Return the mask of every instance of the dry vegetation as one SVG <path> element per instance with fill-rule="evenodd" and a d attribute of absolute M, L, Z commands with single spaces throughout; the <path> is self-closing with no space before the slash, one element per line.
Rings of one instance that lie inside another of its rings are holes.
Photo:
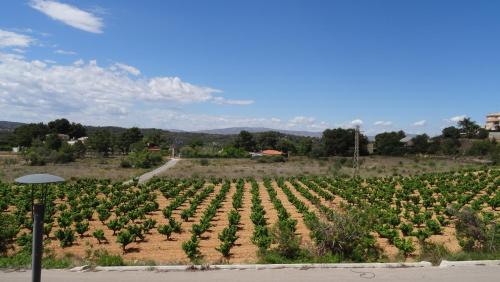
<path fill-rule="evenodd" d="M 341 175 L 343 174 L 352 175 L 352 163 L 350 158 L 336 158 L 314 159 L 303 157 L 291 157 L 287 162 L 265 163 L 261 163 L 255 160 L 249 159 L 184 159 L 173 168 L 161 175 L 168 177 L 191 177 L 195 176 L 202 177 L 225 177 L 230 178 L 253 177 L 257 178 L 279 176 L 287 177 L 301 175 Z M 384 176 L 397 174 L 404 175 L 414 175 L 429 172 L 440 172 L 458 170 L 468 168 L 479 168 L 481 164 L 471 159 L 461 158 L 460 159 L 431 157 L 419 158 L 392 157 L 382 156 L 371 156 L 369 157 L 362 157 L 362 163 L 360 171 L 360 176 L 365 177 Z"/>
<path fill-rule="evenodd" d="M 37 173 L 49 173 L 61 176 L 66 179 L 81 178 L 87 178 L 110 179 L 117 181 L 122 180 L 126 180 L 140 175 L 149 170 L 144 169 L 128 168 L 120 168 L 120 157 L 98 158 L 89 158 L 79 159 L 74 162 L 63 164 L 49 164 L 42 166 L 33 166 L 27 165 L 19 155 L 8 153 L 0 153 L 0 181 L 7 182 L 11 182 L 16 178 L 26 174 Z"/>

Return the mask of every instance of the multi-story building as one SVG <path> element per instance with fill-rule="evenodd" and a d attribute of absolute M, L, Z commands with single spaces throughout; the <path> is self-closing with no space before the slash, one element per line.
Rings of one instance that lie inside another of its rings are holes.
<path fill-rule="evenodd" d="M 500 129 L 500 111 L 499 113 L 495 113 L 489 114 L 486 116 L 486 122 L 485 129 L 489 130 L 490 131 L 499 131 Z"/>

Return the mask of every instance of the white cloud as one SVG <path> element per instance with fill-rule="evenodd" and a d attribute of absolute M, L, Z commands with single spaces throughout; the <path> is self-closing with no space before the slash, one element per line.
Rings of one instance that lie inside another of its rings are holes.
<path fill-rule="evenodd" d="M 427 122 L 425 121 L 427 120 L 419 120 L 421 121 L 417 121 L 412 124 L 412 126 L 416 127 L 420 127 L 425 126 Z"/>
<path fill-rule="evenodd" d="M 449 122 L 459 123 L 458 122 L 463 120 L 468 117 L 465 115 L 457 115 L 459 116 L 455 116 L 448 119 Z"/>
<path fill-rule="evenodd" d="M 55 20 L 60 21 L 68 25 L 78 29 L 93 33 L 102 33 L 103 23 L 102 19 L 89 12 L 80 9 L 74 6 L 67 4 L 61 3 L 54 1 L 38 0 L 34 0 L 30 2 L 30 6 L 35 9 L 45 14 Z"/>
<path fill-rule="evenodd" d="M 64 55 L 76 55 L 77 53 L 73 51 L 69 51 L 60 49 L 58 49 L 54 51 L 54 53 Z"/>
<path fill-rule="evenodd" d="M 351 126 L 362 125 L 363 123 L 364 122 L 360 119 L 354 119 L 356 120 L 352 120 L 350 123 Z"/>
<path fill-rule="evenodd" d="M 385 127 L 390 126 L 394 123 L 391 121 L 377 121 L 373 123 L 375 124 L 373 125 L 378 126 L 383 126 Z"/>
<path fill-rule="evenodd" d="M 11 47 L 19 47 L 15 49 L 20 50 L 19 48 L 23 48 L 27 47 L 33 43 L 34 39 L 29 36 L 22 34 L 8 31 L 0 29 L 0 48 Z"/>
<path fill-rule="evenodd" d="M 132 66 L 127 65 L 122 63 L 115 63 L 114 67 L 115 67 L 122 70 L 127 72 L 135 76 L 137 76 L 141 74 L 140 70 Z"/>
<path fill-rule="evenodd" d="M 318 121 L 313 117 L 297 116 L 292 118 L 286 123 L 286 127 L 290 129 L 300 130 L 321 131 L 329 127 L 328 123 L 327 123 L 323 121 Z M 278 119 L 277 118 L 277 122 L 279 123 L 282 121 Z"/>
<path fill-rule="evenodd" d="M 105 67 L 99 66 L 96 61 L 86 62 L 79 60 L 69 65 L 64 65 L 51 61 L 28 60 L 19 55 L 0 53 L 0 119 L 10 118 L 14 120 L 34 114 L 41 117 L 73 116 L 83 120 L 88 118 L 93 119 L 101 115 L 103 120 L 110 121 L 121 118 L 129 118 L 131 113 L 140 111 L 140 107 L 150 109 L 161 109 L 179 104 L 207 102 L 217 104 L 245 105 L 251 102 L 245 100 L 229 100 L 217 94 L 222 92 L 209 87 L 199 86 L 185 82 L 177 77 L 155 77 L 151 78 L 130 76 L 128 72 L 118 69 L 116 65 Z M 142 120 L 147 121 L 147 116 Z"/>

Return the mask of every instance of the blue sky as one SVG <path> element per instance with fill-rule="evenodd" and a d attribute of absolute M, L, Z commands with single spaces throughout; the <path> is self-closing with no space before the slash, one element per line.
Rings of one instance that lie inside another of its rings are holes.
<path fill-rule="evenodd" d="M 403 129 L 408 132 L 434 134 L 467 115 L 483 125 L 486 114 L 500 110 L 500 22 L 498 1 L 173 1 L 24 1 L 4 0 L 0 5 L 0 120 L 45 121 L 62 116 L 86 124 L 172 128 L 189 130 L 244 126 L 262 126 L 275 128 L 319 131 L 331 127 L 347 127 L 361 122 L 365 133 L 372 134 L 387 130 Z"/>

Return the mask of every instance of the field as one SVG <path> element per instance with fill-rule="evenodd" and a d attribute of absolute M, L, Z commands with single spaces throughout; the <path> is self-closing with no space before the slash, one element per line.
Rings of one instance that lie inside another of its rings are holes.
<path fill-rule="evenodd" d="M 63 164 L 49 164 L 42 166 L 32 166 L 25 164 L 24 160 L 19 155 L 5 152 L 0 152 L 0 181 L 11 182 L 16 178 L 26 174 L 37 173 L 49 173 L 61 176 L 66 179 L 79 178 L 88 178 L 111 179 L 117 181 L 122 180 L 126 180 L 139 175 L 147 171 L 146 169 L 126 168 L 120 168 L 120 157 L 96 158 L 89 157 L 82 159 L 78 159 L 74 162 Z"/>
<path fill-rule="evenodd" d="M 461 172 L 433 173 L 413 177 L 353 178 L 314 176 L 257 179 L 251 178 L 228 179 L 170 178 L 156 179 L 143 186 L 126 185 L 100 180 L 80 180 L 52 187 L 49 199 L 51 203 L 47 209 L 45 235 L 47 243 L 46 248 L 59 256 L 70 254 L 80 257 L 86 257 L 95 250 L 104 249 L 113 254 L 120 254 L 128 261 L 152 261 L 165 264 L 187 263 L 194 261 L 209 263 L 249 263 L 259 261 L 258 250 L 274 249 L 277 245 L 269 238 L 274 225 L 288 226 L 300 239 L 300 245 L 307 250 L 315 246 L 322 223 L 339 223 L 343 214 L 354 213 L 370 232 L 362 241 L 368 246 L 372 243 L 383 254 L 378 260 L 414 260 L 420 252 L 418 240 L 442 244 L 452 252 L 460 251 L 461 247 L 455 233 L 456 216 L 450 211 L 468 207 L 492 221 L 500 216 L 500 169 Z M 14 215 L 22 229 L 17 236 L 18 249 L 29 241 L 26 237 L 31 225 L 29 191 L 21 186 L 0 183 L 0 206 L 3 211 Z M 351 257 L 346 260 L 362 260 L 371 247 L 362 247 L 357 259 Z"/>
<path fill-rule="evenodd" d="M 163 174 L 163 176 L 188 178 L 193 176 L 206 178 L 215 177 L 241 178 L 250 177 L 255 177 L 259 179 L 278 176 L 289 177 L 300 175 L 352 175 L 352 163 L 351 158 L 340 158 L 336 157 L 321 159 L 313 159 L 305 157 L 290 157 L 287 162 L 267 163 L 261 163 L 256 160 L 248 159 L 184 159 L 175 167 Z M 360 177 L 388 176 L 396 174 L 405 175 L 412 175 L 430 172 L 440 172 L 467 169 L 478 168 L 482 165 L 478 160 L 467 158 L 423 157 L 399 157 L 377 156 L 361 157 Z"/>

